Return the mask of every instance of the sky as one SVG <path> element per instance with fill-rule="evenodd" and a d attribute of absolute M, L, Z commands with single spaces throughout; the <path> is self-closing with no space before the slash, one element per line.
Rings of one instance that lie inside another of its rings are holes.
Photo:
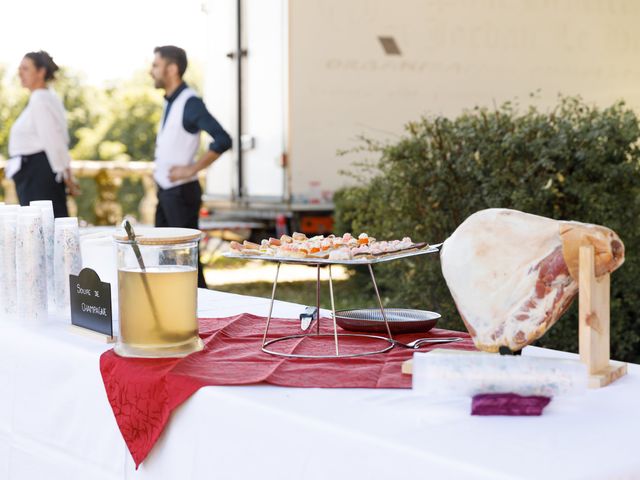
<path fill-rule="evenodd" d="M 153 48 L 159 45 L 172 44 L 184 47 L 190 60 L 201 61 L 206 58 L 206 37 L 211 20 L 205 9 L 206 0 L 83 0 L 5 0 L 2 4 L 2 25 L 0 29 L 0 64 L 8 68 L 12 75 L 25 53 L 42 49 L 49 52 L 57 64 L 84 74 L 87 82 L 96 85 L 101 85 L 110 80 L 129 78 L 133 72 L 149 66 L 153 56 Z"/>

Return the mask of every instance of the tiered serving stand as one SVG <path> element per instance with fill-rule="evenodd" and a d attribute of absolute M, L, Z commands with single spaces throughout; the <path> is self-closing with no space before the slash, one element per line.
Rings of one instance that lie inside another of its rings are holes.
<path fill-rule="evenodd" d="M 285 357 L 296 358 L 340 358 L 372 355 L 386 352 L 393 348 L 395 343 L 393 339 L 387 316 L 378 288 L 372 265 L 386 262 L 434 253 L 438 253 L 441 243 L 436 245 L 428 245 L 422 248 L 377 256 L 357 258 L 350 260 L 333 260 L 318 258 L 300 258 L 278 257 L 263 255 L 248 255 L 230 252 L 224 254 L 225 257 L 249 260 L 261 260 L 277 263 L 276 274 L 273 284 L 268 316 L 262 342 L 262 351 L 269 354 Z M 333 283 L 331 269 L 333 265 L 344 265 L 349 266 L 366 265 L 369 271 L 382 317 L 385 325 L 387 336 L 373 335 L 361 333 L 338 333 L 334 296 Z M 292 264 L 305 265 L 317 268 L 316 295 L 316 324 L 315 331 L 300 334 L 268 339 L 280 268 L 284 264 Z M 319 339 L 333 336 L 335 352 L 324 354 L 300 354 L 281 352 L 272 348 L 273 345 L 284 341 L 305 338 Z M 333 333 L 320 333 L 320 297 L 321 267 L 327 267 L 333 324 Z M 355 337 L 387 342 L 389 344 L 381 348 L 354 353 L 340 353 L 339 338 Z"/>

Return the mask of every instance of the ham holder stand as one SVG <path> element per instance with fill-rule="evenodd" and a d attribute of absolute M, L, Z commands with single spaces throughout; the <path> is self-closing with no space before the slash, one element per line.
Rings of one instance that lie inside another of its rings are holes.
<path fill-rule="evenodd" d="M 580 360 L 587 366 L 589 377 L 589 388 L 596 388 L 603 387 L 613 382 L 627 373 L 627 364 L 622 362 L 610 361 L 610 273 L 597 278 L 594 273 L 595 257 L 593 246 L 581 246 L 579 253 L 579 344 Z"/>

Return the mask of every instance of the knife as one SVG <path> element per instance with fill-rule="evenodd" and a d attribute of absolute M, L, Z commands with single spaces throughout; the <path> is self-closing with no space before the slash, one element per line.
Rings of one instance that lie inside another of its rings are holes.
<path fill-rule="evenodd" d="M 309 328 L 313 320 L 317 317 L 318 311 L 317 307 L 310 306 L 305 308 L 305 311 L 299 315 L 300 321 L 300 327 L 304 332 Z"/>

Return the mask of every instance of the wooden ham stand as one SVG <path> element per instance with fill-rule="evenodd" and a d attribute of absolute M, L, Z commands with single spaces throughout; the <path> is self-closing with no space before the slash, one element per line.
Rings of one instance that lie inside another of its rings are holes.
<path fill-rule="evenodd" d="M 598 388 L 603 387 L 613 382 L 627 373 L 627 364 L 622 362 L 610 361 L 610 274 L 606 274 L 597 279 L 594 272 L 595 258 L 593 246 L 581 246 L 579 253 L 579 344 L 580 360 L 588 367 L 589 383 L 589 388 Z"/>

